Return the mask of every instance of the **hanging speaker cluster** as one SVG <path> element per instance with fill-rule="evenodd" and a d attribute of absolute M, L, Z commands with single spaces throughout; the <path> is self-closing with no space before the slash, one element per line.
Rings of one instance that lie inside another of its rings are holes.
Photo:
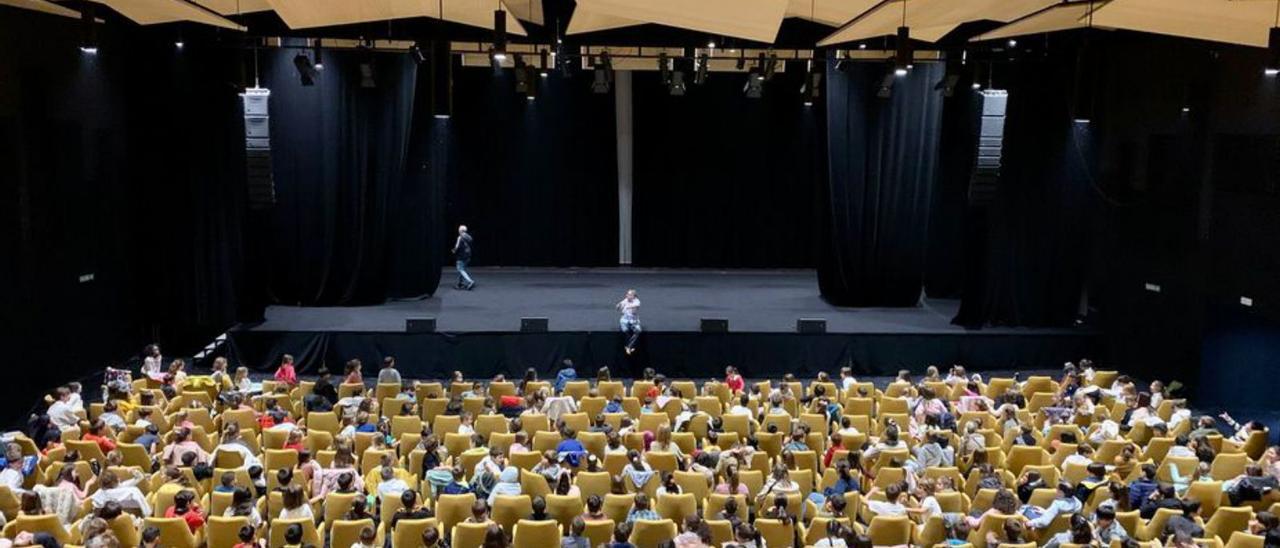
<path fill-rule="evenodd" d="M 276 201 L 272 171 L 269 125 L 269 105 L 270 89 L 255 87 L 248 88 L 241 94 L 245 127 L 246 165 L 246 177 L 248 193 L 248 204 L 251 209 L 261 210 L 271 207 Z"/>
<path fill-rule="evenodd" d="M 993 203 L 998 193 L 1000 173 L 1002 162 L 1002 148 L 1008 93 L 1004 90 L 989 90 L 981 91 L 982 104 L 975 160 L 968 191 L 968 202 L 974 206 L 984 206 Z"/>

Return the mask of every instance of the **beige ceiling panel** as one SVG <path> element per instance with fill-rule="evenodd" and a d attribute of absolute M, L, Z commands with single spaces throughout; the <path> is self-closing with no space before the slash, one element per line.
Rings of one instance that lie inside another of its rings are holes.
<path fill-rule="evenodd" d="M 110 7 L 136 23 L 144 25 L 159 24 L 183 21 L 198 23 L 244 32 L 245 28 L 206 9 L 182 0 L 95 0 Z"/>
<path fill-rule="evenodd" d="M 1058 0 L 911 0 L 905 2 L 905 22 L 912 30 L 912 38 L 931 42 L 936 40 L 959 25 L 971 21 L 986 20 L 1007 21 L 1029 14 L 1053 4 Z M 821 46 L 896 34 L 897 27 L 904 25 L 904 0 L 883 2 L 862 14 L 819 42 Z"/>
<path fill-rule="evenodd" d="M 768 43 L 773 42 L 787 10 L 789 0 L 577 0 L 577 6 L 605 15 L 660 24 L 673 27 L 747 39 Z"/>
<path fill-rule="evenodd" d="M 607 15 L 593 11 L 588 7 L 578 4 L 574 11 L 565 33 L 570 35 L 601 31 L 645 24 L 645 22 L 626 18 Z"/>
<path fill-rule="evenodd" d="M 510 12 L 518 19 L 536 24 L 541 26 L 545 26 L 542 0 L 502 0 L 507 10 Z"/>
<path fill-rule="evenodd" d="M 979 41 L 1004 39 L 1029 35 L 1082 28 L 1087 26 L 1086 16 L 1089 8 L 1088 3 L 1057 5 L 1017 20 L 971 39 L 975 42 Z"/>
<path fill-rule="evenodd" d="M 1123 29 L 1259 47 L 1267 47 L 1269 29 L 1274 23 L 1276 4 L 1269 2 L 1231 0 L 1114 0 L 1095 10 L 1093 21 L 1094 25 Z"/>
<path fill-rule="evenodd" d="M 6 5 L 22 9 L 30 10 L 73 18 L 80 18 L 80 13 L 74 10 L 43 0 L 0 0 L 0 5 Z"/>
<path fill-rule="evenodd" d="M 789 0 L 786 16 L 799 18 L 831 26 L 841 26 L 876 5 L 881 0 Z"/>
<path fill-rule="evenodd" d="M 225 16 L 232 16 L 241 14 L 259 12 L 272 9 L 267 0 L 195 0 L 196 2 Z"/>
<path fill-rule="evenodd" d="M 428 17 L 441 18 L 439 2 L 415 0 L 266 0 L 290 28 L 299 29 L 418 17 Z M 484 28 L 493 29 L 493 13 L 499 4 L 491 0 L 448 0 L 443 3 L 444 13 L 442 18 L 449 21 Z M 507 15 L 507 33 L 522 35 L 527 34 L 517 19 L 508 10 Z"/>

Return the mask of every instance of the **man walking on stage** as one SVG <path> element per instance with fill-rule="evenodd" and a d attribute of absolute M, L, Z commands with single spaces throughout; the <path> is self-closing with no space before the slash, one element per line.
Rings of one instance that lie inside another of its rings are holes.
<path fill-rule="evenodd" d="M 472 238 L 469 234 L 466 225 L 460 225 L 458 229 L 458 236 L 453 250 L 456 260 L 456 268 L 458 272 L 458 280 L 455 288 L 460 289 L 471 290 L 476 286 L 475 282 L 469 275 L 466 269 L 471 259 L 472 253 Z"/>
<path fill-rule="evenodd" d="M 634 352 L 642 329 L 638 315 L 638 310 L 641 304 L 635 289 L 628 289 L 622 300 L 615 307 L 621 314 L 620 323 L 621 331 L 629 335 L 623 348 L 628 356 Z"/>

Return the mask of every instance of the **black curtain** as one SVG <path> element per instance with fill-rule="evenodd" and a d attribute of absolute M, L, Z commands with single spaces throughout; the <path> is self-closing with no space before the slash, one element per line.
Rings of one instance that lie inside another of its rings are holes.
<path fill-rule="evenodd" d="M 823 216 L 822 245 L 818 272 L 821 293 L 829 302 L 842 306 L 913 306 L 918 303 L 923 285 L 931 193 L 937 174 L 942 106 L 942 92 L 934 88 L 946 70 L 941 64 L 920 63 L 906 75 L 893 78 L 890 98 L 877 97 L 879 88 L 892 67 L 869 63 L 848 63 L 849 67 L 839 68 L 832 62 L 828 64 L 827 106 L 829 163 L 828 206 Z"/>
<path fill-rule="evenodd" d="M 538 92 L 534 101 L 517 92 L 514 71 L 467 68 L 454 71 L 454 115 L 444 126 L 448 138 L 441 141 L 447 161 L 447 228 L 442 238 L 450 238 L 458 224 L 466 224 L 475 239 L 473 265 L 530 266 L 617 266 L 618 257 L 617 182 L 614 95 L 591 93 L 591 71 L 578 71 L 566 78 L 557 71 L 534 77 Z"/>
<path fill-rule="evenodd" d="M 1073 65 L 1058 58 L 1022 61 L 1019 70 L 1005 76 L 1001 85 L 1009 90 L 999 189 L 992 205 L 970 210 L 966 223 L 966 266 L 961 307 L 953 322 L 960 325 L 1057 326 L 1070 324 L 1076 318 L 1087 259 L 1088 207 L 1094 175 L 1087 169 L 1094 129 L 1089 124 L 1072 124 L 1069 99 L 1062 91 L 1071 89 Z"/>
<path fill-rule="evenodd" d="M 712 73 L 703 85 L 693 84 L 693 74 L 686 74 L 687 94 L 672 97 L 656 72 L 633 72 L 634 190 L 633 219 L 634 265 L 684 267 L 812 267 L 815 263 L 818 204 L 825 175 L 824 125 L 822 104 L 805 107 L 799 93 L 803 80 L 803 65 L 796 64 L 792 73 L 779 73 L 764 85 L 763 98 L 747 98 L 743 92 L 745 75 Z"/>
<path fill-rule="evenodd" d="M 409 158 L 414 121 L 419 125 L 418 139 L 430 140 L 430 127 L 422 127 L 428 120 L 414 112 L 417 67 L 408 55 L 349 51 L 326 51 L 325 66 L 312 86 L 302 86 L 293 59 L 301 50 L 284 48 L 262 53 L 263 84 L 271 90 L 271 124 L 273 165 L 277 200 L 269 215 L 270 296 L 276 302 L 307 305 L 355 305 L 381 303 L 396 289 L 410 294 L 433 292 L 431 260 L 393 260 L 393 255 L 420 253 L 428 257 L 440 254 L 420 228 L 438 222 L 426 185 L 431 179 L 431 167 L 423 168 L 424 158 Z M 360 64 L 372 64 L 375 87 L 363 86 Z M 411 149 L 420 154 L 429 154 L 431 147 L 419 141 Z M 406 268 L 393 276 L 390 267 L 393 263 Z M 415 272 L 424 283 L 410 283 Z M 420 243 L 421 249 L 400 240 Z"/>

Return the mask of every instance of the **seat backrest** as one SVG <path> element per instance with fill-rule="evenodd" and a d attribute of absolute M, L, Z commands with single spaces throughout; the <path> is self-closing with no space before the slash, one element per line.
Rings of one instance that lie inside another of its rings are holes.
<path fill-rule="evenodd" d="M 486 532 L 489 526 L 488 524 L 478 523 L 458 523 L 452 528 L 451 545 L 460 547 L 469 546 L 482 546 L 484 541 Z"/>
<path fill-rule="evenodd" d="M 677 534 L 677 528 L 675 523 L 669 520 L 637 520 L 633 522 L 633 528 L 629 541 L 640 548 L 646 548 L 655 547 L 667 541 L 674 539 Z"/>
<path fill-rule="evenodd" d="M 492 510 L 492 519 L 503 527 L 504 531 L 510 531 L 519 520 L 528 517 L 532 512 L 532 506 L 531 497 L 527 495 L 498 495 L 495 500 Z"/>
<path fill-rule="evenodd" d="M 560 545 L 561 539 L 561 526 L 556 520 L 540 520 L 520 519 L 514 527 L 513 538 L 513 546 L 548 547 L 555 547 Z"/>
<path fill-rule="evenodd" d="M 602 520 L 588 521 L 583 535 L 589 539 L 591 546 L 598 546 L 607 544 L 612 541 L 615 524 L 614 520 L 610 519 Z"/>
<path fill-rule="evenodd" d="M 161 546 L 181 548 L 196 548 L 197 540 L 191 532 L 189 526 L 182 517 L 166 518 L 148 517 L 145 521 L 146 526 L 153 526 L 160 530 L 160 539 L 159 543 Z"/>
<path fill-rule="evenodd" d="M 442 535 L 449 536 L 454 525 L 467 519 L 471 514 L 471 508 L 477 499 L 474 493 L 456 495 L 441 495 L 436 502 L 435 513 L 442 527 Z"/>
<path fill-rule="evenodd" d="M 764 540 L 766 546 L 773 547 L 790 547 L 794 546 L 795 533 L 794 524 L 790 523 L 784 524 L 781 520 L 773 519 L 761 519 L 759 518 L 754 521 L 754 525 Z"/>
<path fill-rule="evenodd" d="M 663 518 L 669 519 L 678 524 L 684 523 L 686 517 L 692 515 L 696 515 L 697 505 L 697 501 L 692 493 L 677 494 L 670 494 L 664 493 L 657 498 L 656 512 Z"/>
<path fill-rule="evenodd" d="M 634 496 L 627 494 L 615 494 L 611 493 L 604 496 L 603 513 L 618 524 L 625 521 L 634 504 Z"/>
<path fill-rule="evenodd" d="M 204 531 L 209 548 L 231 548 L 240 542 L 238 536 L 241 527 L 249 524 L 248 516 L 225 517 L 220 514 L 209 515 Z M 122 546 L 135 546 L 136 544 L 122 544 Z"/>
<path fill-rule="evenodd" d="M 367 518 L 360 520 L 339 520 L 325 523 L 331 532 L 329 534 L 331 546 L 338 547 L 349 547 L 358 542 L 360 537 L 361 530 L 366 527 L 373 529 L 374 525 L 372 519 Z M 397 522 L 397 528 L 401 524 Z"/>
<path fill-rule="evenodd" d="M 270 523 L 269 544 L 269 548 L 279 548 L 285 545 L 285 533 L 291 524 L 299 524 L 303 530 L 303 541 L 317 546 L 323 546 L 323 540 L 313 520 L 309 518 L 286 519 L 276 518 Z"/>
<path fill-rule="evenodd" d="M 561 526 L 563 531 L 568 531 L 575 517 L 581 515 L 584 510 L 584 502 L 580 496 L 576 495 L 556 495 L 552 494 L 545 497 L 547 514 L 558 522 Z"/>
<path fill-rule="evenodd" d="M 422 545 L 422 533 L 428 529 L 438 527 L 437 518 L 426 518 L 424 519 L 402 519 L 396 522 L 396 526 L 391 536 L 392 540 L 392 548 L 408 548 Z M 331 543 L 332 546 L 341 546 L 335 543 Z"/>

